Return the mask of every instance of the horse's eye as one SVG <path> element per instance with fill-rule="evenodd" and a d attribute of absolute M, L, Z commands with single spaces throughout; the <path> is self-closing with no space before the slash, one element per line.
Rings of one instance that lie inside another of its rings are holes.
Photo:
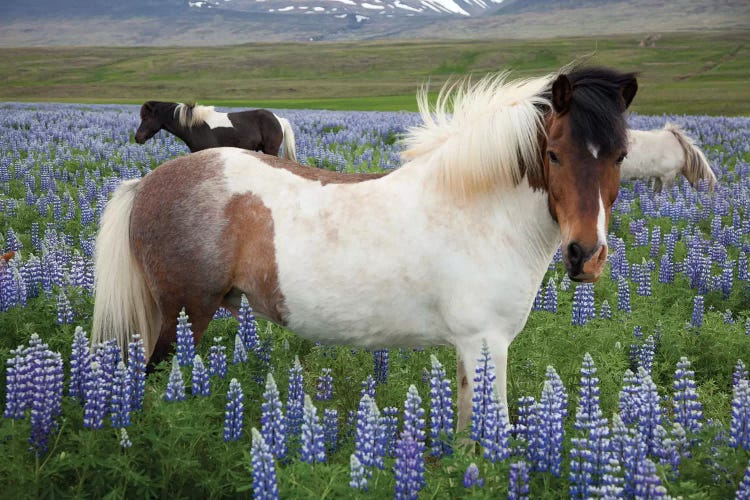
<path fill-rule="evenodd" d="M 619 165 L 623 162 L 627 155 L 627 153 L 623 153 L 618 157 L 616 161 L 617 165 Z"/>
<path fill-rule="evenodd" d="M 547 151 L 548 156 L 551 163 L 559 164 L 559 160 L 556 154 L 552 151 Z"/>

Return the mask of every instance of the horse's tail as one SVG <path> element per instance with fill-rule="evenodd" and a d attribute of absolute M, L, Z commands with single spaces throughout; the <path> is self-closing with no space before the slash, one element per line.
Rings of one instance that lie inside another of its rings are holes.
<path fill-rule="evenodd" d="M 664 129 L 672 133 L 680 145 L 684 153 L 685 161 L 681 172 L 685 178 L 689 181 L 692 186 L 697 187 L 699 180 L 706 180 L 710 189 L 716 184 L 717 180 L 704 153 L 694 142 L 691 138 L 687 136 L 681 128 L 669 122 L 665 124 Z"/>
<path fill-rule="evenodd" d="M 144 343 L 146 358 L 150 357 L 158 335 L 160 318 L 156 303 L 153 299 L 139 265 L 132 252 L 129 238 L 131 211 L 139 180 L 130 180 L 122 183 L 108 203 L 103 213 L 96 241 L 95 264 L 95 299 L 92 332 L 92 345 L 112 339 L 116 340 L 124 354 L 133 334 L 140 333 Z"/>
<path fill-rule="evenodd" d="M 287 119 L 274 115 L 277 119 L 281 126 L 283 135 L 282 144 L 283 152 L 281 156 L 290 160 L 296 161 L 296 154 L 295 137 L 292 126 Z"/>

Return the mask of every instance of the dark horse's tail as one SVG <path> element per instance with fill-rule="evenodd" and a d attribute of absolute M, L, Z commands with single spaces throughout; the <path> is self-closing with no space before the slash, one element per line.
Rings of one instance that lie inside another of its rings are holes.
<path fill-rule="evenodd" d="M 159 331 L 161 319 L 156 303 L 153 299 L 140 267 L 132 252 L 129 238 L 130 230 L 130 216 L 139 180 L 131 180 L 122 183 L 108 203 L 103 213 L 96 241 L 95 266 L 95 300 L 92 333 L 92 345 L 115 338 L 123 353 L 134 334 L 139 333 L 143 339 L 147 359 L 153 350 Z"/>
<path fill-rule="evenodd" d="M 291 124 L 287 119 L 274 115 L 277 119 L 282 129 L 283 138 L 282 141 L 282 152 L 280 156 L 289 160 L 296 161 L 296 155 L 295 136 Z"/>

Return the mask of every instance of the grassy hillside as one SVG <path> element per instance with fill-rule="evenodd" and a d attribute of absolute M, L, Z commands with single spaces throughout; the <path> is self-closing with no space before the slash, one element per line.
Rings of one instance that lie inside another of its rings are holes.
<path fill-rule="evenodd" d="M 345 109 L 414 110 L 414 91 L 427 81 L 435 88 L 456 75 L 481 74 L 509 67 L 522 75 L 539 75 L 577 59 L 641 72 L 641 88 L 633 110 L 654 115 L 664 113 L 750 115 L 750 91 L 747 84 L 750 67 L 748 32 L 664 34 L 652 48 L 639 47 L 641 36 L 457 42 L 386 42 L 253 44 L 224 47 L 190 48 L 0 48 L 3 64 L 0 73 L 0 100 L 138 103 L 148 99 L 184 101 L 191 100 L 229 106 L 248 106 Z"/>

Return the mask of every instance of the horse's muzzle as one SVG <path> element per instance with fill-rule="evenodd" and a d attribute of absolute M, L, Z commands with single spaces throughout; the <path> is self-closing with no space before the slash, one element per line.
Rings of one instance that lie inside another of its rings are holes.
<path fill-rule="evenodd" d="M 135 142 L 139 144 L 143 144 L 147 141 L 146 140 L 144 137 L 137 134 L 135 136 Z"/>
<path fill-rule="evenodd" d="M 570 279 L 577 282 L 596 282 L 601 276 L 607 257 L 607 245 L 599 245 L 593 252 L 586 254 L 580 245 L 574 242 L 568 245 L 563 259 Z"/>

